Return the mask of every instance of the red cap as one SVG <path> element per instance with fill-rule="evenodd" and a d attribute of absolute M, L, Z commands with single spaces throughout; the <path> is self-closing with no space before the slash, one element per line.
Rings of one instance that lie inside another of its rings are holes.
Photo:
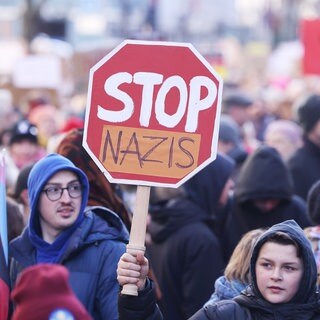
<path fill-rule="evenodd" d="M 85 308 L 77 298 L 71 288 L 68 281 L 69 276 L 69 272 L 64 266 L 55 264 L 38 264 L 27 268 L 22 272 L 18 279 L 11 296 L 16 308 L 11 320 L 50 320 L 61 319 L 62 315 L 66 316 L 62 319 L 79 320 L 93 320 Z"/>

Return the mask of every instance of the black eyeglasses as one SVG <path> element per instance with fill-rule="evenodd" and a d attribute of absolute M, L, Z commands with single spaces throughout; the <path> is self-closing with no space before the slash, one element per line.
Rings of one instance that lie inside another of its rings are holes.
<path fill-rule="evenodd" d="M 59 200 L 62 196 L 64 190 L 67 190 L 68 194 L 70 197 L 71 198 L 77 198 L 81 196 L 82 192 L 82 187 L 80 183 L 74 183 L 76 184 L 67 185 L 69 186 L 63 188 L 61 187 L 55 186 L 51 186 L 41 191 L 44 192 L 50 201 L 55 201 Z"/>

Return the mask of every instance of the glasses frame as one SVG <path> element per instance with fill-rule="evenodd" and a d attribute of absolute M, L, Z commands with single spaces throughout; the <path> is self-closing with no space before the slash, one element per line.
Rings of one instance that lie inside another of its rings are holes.
<path fill-rule="evenodd" d="M 69 197 L 73 199 L 77 199 L 77 198 L 81 197 L 82 193 L 83 185 L 82 187 L 81 183 L 75 183 L 71 184 L 66 187 L 56 187 L 58 186 L 52 187 L 47 187 L 47 188 L 42 190 L 43 193 L 45 193 L 48 199 L 49 200 L 53 202 L 56 201 L 60 200 L 63 194 L 64 190 L 67 190 Z M 52 188 L 54 188 L 59 190 L 60 192 L 60 196 L 56 199 L 51 199 L 49 196 L 48 191 Z M 80 190 L 80 191 L 79 195 L 75 196 L 72 196 L 70 193 L 70 189 L 75 186 L 79 186 Z"/>

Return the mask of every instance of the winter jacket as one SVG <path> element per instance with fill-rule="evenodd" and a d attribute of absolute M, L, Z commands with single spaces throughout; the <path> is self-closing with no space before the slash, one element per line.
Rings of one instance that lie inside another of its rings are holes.
<path fill-rule="evenodd" d="M 118 305 L 119 315 L 119 320 L 128 320 L 132 319 L 139 320 L 137 319 L 146 320 L 163 320 L 162 315 L 156 303 L 156 299 L 154 287 L 152 280 L 147 279 L 145 290 L 139 291 L 139 296 L 122 295 L 119 291 Z"/>
<path fill-rule="evenodd" d="M 119 289 L 116 272 L 118 262 L 121 256 L 126 250 L 126 244 L 128 241 L 128 233 L 125 227 L 117 215 L 107 209 L 99 208 L 99 211 L 105 211 L 104 220 L 89 210 L 85 212 L 85 219 L 70 239 L 63 255 L 58 263 L 64 265 L 70 271 L 70 284 L 76 295 L 86 308 L 95 320 L 101 320 L 118 319 L 117 308 L 117 296 Z M 36 257 L 35 250 L 30 241 L 28 234 L 28 228 L 26 228 L 21 236 L 12 241 L 9 249 L 11 265 L 10 270 L 10 277 L 13 286 L 19 273 L 27 267 L 36 263 Z"/>
<path fill-rule="evenodd" d="M 64 265 L 70 272 L 70 284 L 76 295 L 95 320 L 118 319 L 117 308 L 117 296 L 119 288 L 116 272 L 118 262 L 121 256 L 126 250 L 126 245 L 129 236 L 126 228 L 118 216 L 110 210 L 104 208 L 94 207 L 86 208 L 89 189 L 88 181 L 85 174 L 68 159 L 56 154 L 51 154 L 38 162 L 33 166 L 28 179 L 28 186 L 30 206 L 30 217 L 28 225 L 22 235 L 10 242 L 9 252 L 10 262 L 10 279 L 13 287 L 20 272 L 27 267 L 46 260 Z M 52 176 L 61 171 L 70 171 L 77 175 L 82 187 L 81 206 L 76 221 L 70 226 L 61 231 L 52 243 L 47 243 L 42 237 L 42 232 L 40 223 L 39 200 L 45 186 Z"/>
<path fill-rule="evenodd" d="M 215 224 L 218 218 L 217 213 L 219 198 L 224 186 L 231 174 L 234 163 L 223 156 L 218 155 L 217 159 L 206 167 L 195 176 L 185 183 L 186 196 L 154 204 L 149 209 L 151 216 L 151 221 L 148 228 L 153 243 L 147 246 L 148 257 L 161 291 L 162 295 L 159 305 L 165 319 L 185 320 L 200 308 L 210 297 L 215 280 L 222 275 L 225 264 L 222 256 L 220 243 L 214 229 Z"/>
<path fill-rule="evenodd" d="M 246 288 L 247 284 L 244 284 L 244 283 L 237 280 L 231 280 L 233 281 L 228 280 L 225 276 L 221 276 L 216 280 L 214 288 L 214 292 L 206 303 L 205 305 L 207 305 L 213 302 L 215 302 L 223 300 L 231 299 L 240 294 L 242 290 Z"/>
<path fill-rule="evenodd" d="M 243 234 L 251 230 L 259 228 L 266 228 L 286 220 L 293 219 L 303 228 L 312 225 L 307 213 L 305 201 L 297 196 L 293 195 L 292 182 L 291 176 L 286 166 L 278 153 L 274 148 L 263 146 L 258 149 L 248 157 L 239 175 L 235 188 L 235 192 L 233 200 L 233 208 L 229 211 L 232 213 L 228 216 L 223 235 L 224 251 L 226 260 L 228 260 Z M 279 200 L 279 204 L 275 208 L 265 213 L 253 205 L 253 199 L 275 199 Z"/>
<path fill-rule="evenodd" d="M 313 143 L 309 140 L 305 138 L 304 144 L 301 148 L 297 150 L 295 154 L 289 159 L 288 166 L 293 178 L 294 184 L 294 193 L 306 200 L 308 192 L 313 184 L 320 179 L 320 148 Z"/>

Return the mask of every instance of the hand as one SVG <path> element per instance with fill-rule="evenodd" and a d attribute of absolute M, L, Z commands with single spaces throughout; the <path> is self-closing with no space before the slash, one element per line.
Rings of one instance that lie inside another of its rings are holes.
<path fill-rule="evenodd" d="M 147 259 L 142 252 L 137 252 L 136 256 L 126 252 L 121 257 L 118 263 L 117 274 L 117 280 L 121 286 L 128 284 L 136 284 L 139 290 L 143 290 L 145 287 L 146 280 L 149 268 L 149 263 Z"/>

